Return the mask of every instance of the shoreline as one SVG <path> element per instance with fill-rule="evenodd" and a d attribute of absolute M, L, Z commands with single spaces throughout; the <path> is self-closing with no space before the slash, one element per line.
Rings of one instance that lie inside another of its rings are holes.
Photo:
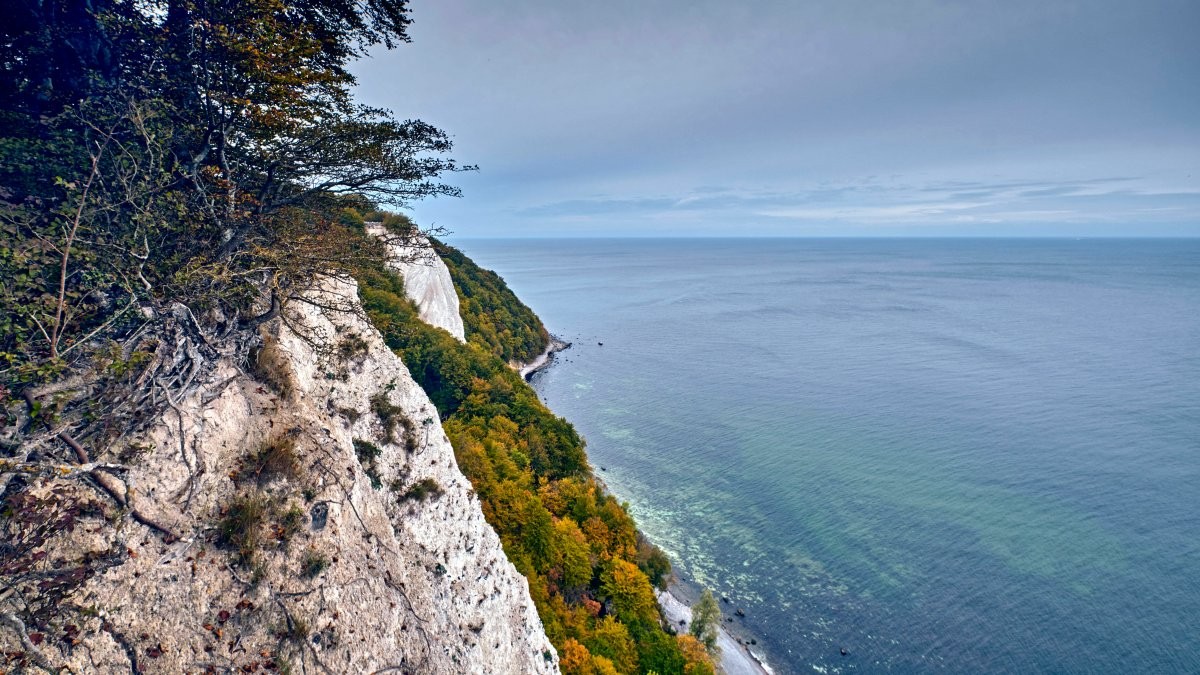
<path fill-rule="evenodd" d="M 544 369 L 553 363 L 555 354 L 570 348 L 572 343 L 564 341 L 551 334 L 549 344 L 535 359 L 529 362 L 521 362 L 517 361 L 510 363 L 510 366 L 517 370 L 522 379 L 528 382 L 534 374 Z"/>
<path fill-rule="evenodd" d="M 754 651 L 746 641 L 737 637 L 727 629 L 726 612 L 722 608 L 720 616 L 721 620 L 717 643 L 720 649 L 720 656 L 717 663 L 717 671 L 726 675 L 774 675 L 774 671 L 766 661 L 764 656 Z M 700 591 L 673 575 L 666 591 L 655 591 L 665 618 L 676 631 L 681 633 L 687 631 L 690 626 L 691 616 L 691 606 L 698 598 Z"/>
<path fill-rule="evenodd" d="M 742 629 L 743 637 L 735 636 L 728 628 L 727 615 L 722 607 L 720 616 L 721 621 L 718 633 L 718 643 L 721 653 L 716 665 L 717 672 L 727 675 L 775 675 L 774 671 L 766 661 L 764 656 L 752 650 L 749 640 L 758 640 Z M 655 588 L 655 593 L 664 618 L 676 632 L 685 632 L 691 621 L 691 605 L 698 600 L 701 590 L 694 585 L 682 580 L 673 571 L 666 591 Z M 573 343 L 564 341 L 552 335 L 550 344 L 537 358 L 527 363 L 516 362 L 511 364 L 526 382 L 530 381 L 533 375 L 554 364 L 554 355 L 571 347 Z M 593 466 L 593 478 L 603 491 L 613 494 L 611 489 Z"/>

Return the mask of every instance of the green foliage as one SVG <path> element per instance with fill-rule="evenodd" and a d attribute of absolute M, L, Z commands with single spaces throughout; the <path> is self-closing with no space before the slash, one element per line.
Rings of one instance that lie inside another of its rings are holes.
<path fill-rule="evenodd" d="M 265 498 L 257 494 L 244 494 L 236 497 L 224 511 L 218 525 L 218 544 L 233 548 L 243 564 L 251 564 L 262 540 L 261 528 L 267 515 L 267 504 Z"/>
<path fill-rule="evenodd" d="M 637 542 L 637 564 L 647 575 L 653 585 L 661 590 L 667 590 L 671 569 L 670 562 L 663 551 L 654 545 L 639 532 Z"/>
<path fill-rule="evenodd" d="M 708 652 L 715 657 L 719 654 L 719 647 L 717 643 L 718 633 L 721 617 L 719 607 L 710 589 L 705 589 L 699 600 L 692 608 L 692 621 L 689 632 L 700 641 Z"/>
<path fill-rule="evenodd" d="M 398 498 L 400 502 L 413 501 L 423 502 L 428 499 L 435 498 L 444 493 L 439 484 L 433 478 L 426 478 L 417 482 L 400 494 Z"/>
<path fill-rule="evenodd" d="M 19 382 L 48 381 L 66 370 L 89 349 L 88 338 L 118 336 L 145 321 L 136 308 L 152 296 L 151 290 L 167 286 L 175 257 L 150 257 L 148 246 L 177 234 L 179 198 L 165 189 L 173 179 L 163 155 L 172 130 L 158 101 L 112 103 L 88 102 L 37 124 L 11 111 L 0 111 L 0 139 L 0 278 L 6 279 L 0 290 L 0 367 L 11 366 L 7 380 Z"/>
<path fill-rule="evenodd" d="M 460 312 L 463 318 L 466 338 L 471 342 L 479 345 L 507 362 L 516 361 L 528 362 L 535 358 L 550 343 L 550 336 L 540 320 L 531 309 L 524 305 L 495 272 L 481 268 L 457 249 L 435 240 L 433 247 L 448 267 L 460 301 Z"/>
<path fill-rule="evenodd" d="M 378 489 L 383 485 L 377 467 L 377 459 L 381 456 L 382 452 L 380 448 L 369 442 L 361 439 L 354 439 L 353 444 L 357 457 L 371 483 L 373 488 Z"/>
<path fill-rule="evenodd" d="M 406 236 L 417 230 L 415 223 L 405 214 L 379 210 L 373 210 L 366 212 L 363 216 L 363 220 L 369 222 L 379 222 L 389 233 L 402 236 Z"/>
<path fill-rule="evenodd" d="M 685 656 L 677 639 L 665 632 L 651 582 L 662 583 L 670 571 L 665 556 L 640 537 L 626 509 L 597 485 L 587 464 L 583 441 L 569 423 L 550 412 L 526 383 L 503 360 L 515 352 L 495 348 L 479 338 L 462 345 L 444 332 L 419 321 L 414 305 L 405 297 L 401 280 L 380 268 L 358 274 L 360 297 L 369 317 L 437 406 L 461 467 L 480 497 L 485 517 L 499 534 L 508 557 L 529 582 L 530 591 L 550 639 L 559 650 L 565 673 L 712 672 L 706 657 Z M 470 311 L 484 311 L 479 304 L 465 304 L 464 322 L 472 322 Z"/>

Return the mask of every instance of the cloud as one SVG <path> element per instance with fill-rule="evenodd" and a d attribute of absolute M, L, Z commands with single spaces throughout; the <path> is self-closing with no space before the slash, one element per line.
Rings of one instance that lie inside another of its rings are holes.
<path fill-rule="evenodd" d="M 878 227 L 924 225 L 1034 223 L 1071 223 L 1132 221 L 1167 217 L 1200 219 L 1200 191 L 1164 191 L 1137 187 L 1143 178 L 1124 176 L 1075 180 L 934 181 L 918 184 L 869 178 L 859 182 L 836 185 L 826 184 L 788 191 L 703 186 L 677 194 L 662 194 L 632 198 L 607 196 L 549 202 L 516 209 L 513 214 L 522 218 L 580 222 L 616 219 L 622 222 L 660 222 L 693 219 L 696 223 L 720 221 L 752 224 L 764 220 L 800 223 L 832 223 Z M 767 227 L 778 234 L 777 225 Z"/>
<path fill-rule="evenodd" d="M 577 3 L 531 0 L 500 4 L 478 0 L 426 3 L 414 13 L 413 43 L 357 65 L 363 100 L 435 123 L 455 136 L 455 155 L 483 170 L 461 178 L 467 198 L 420 203 L 414 215 L 462 231 L 531 233 L 648 231 L 658 226 L 685 233 L 689 217 L 700 234 L 733 222 L 746 234 L 812 233 L 813 217 L 881 224 L 986 220 L 1040 219 L 1175 218 L 1178 228 L 1200 233 L 1192 190 L 1200 189 L 1200 52 L 1194 48 L 1200 3 L 1186 0 L 1123 0 L 895 3 L 884 0 L 802 3 L 780 0 Z"/>

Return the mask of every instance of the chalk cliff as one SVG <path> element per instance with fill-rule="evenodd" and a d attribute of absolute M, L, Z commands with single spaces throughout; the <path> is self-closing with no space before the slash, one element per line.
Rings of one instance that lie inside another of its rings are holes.
<path fill-rule="evenodd" d="M 461 342 L 465 342 L 464 324 L 461 317 L 459 300 L 450 273 L 442 259 L 437 255 L 427 237 L 418 233 L 408 237 L 389 236 L 379 223 L 367 223 L 368 231 L 385 238 L 388 243 L 388 267 L 403 277 L 407 296 L 417 305 L 420 318 L 428 324 L 444 329 Z"/>
<path fill-rule="evenodd" d="M 133 441 L 126 484 L 136 487 L 136 509 L 181 537 L 176 542 L 132 519 L 84 514 L 45 545 L 50 552 L 85 550 L 104 563 L 56 613 L 53 634 L 23 634 L 21 627 L 0 631 L 0 650 L 28 652 L 27 661 L 78 672 L 300 672 L 519 673 L 558 672 L 558 657 L 545 634 L 524 579 L 508 561 L 469 484 L 460 471 L 433 404 L 360 312 L 352 283 L 332 282 L 290 306 L 286 320 L 264 324 L 256 376 L 241 371 L 231 357 L 222 358 L 200 388 L 171 407 L 146 435 Z M 463 338 L 456 300 L 445 267 L 404 265 L 404 275 L 435 323 Z M 86 490 L 75 482 L 49 479 L 38 490 Z"/>

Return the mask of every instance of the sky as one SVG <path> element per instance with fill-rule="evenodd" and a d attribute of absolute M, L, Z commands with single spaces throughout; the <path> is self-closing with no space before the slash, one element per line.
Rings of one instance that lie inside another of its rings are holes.
<path fill-rule="evenodd" d="M 740 1 L 678 0 L 412 0 L 411 43 L 390 51 L 379 48 L 355 65 L 358 100 L 437 125 L 455 138 L 453 157 L 480 170 L 450 176 L 465 196 L 415 202 L 410 212 L 421 225 L 444 227 L 456 237 L 699 236 L 1200 236 L 1200 0 L 880 0 Z"/>

